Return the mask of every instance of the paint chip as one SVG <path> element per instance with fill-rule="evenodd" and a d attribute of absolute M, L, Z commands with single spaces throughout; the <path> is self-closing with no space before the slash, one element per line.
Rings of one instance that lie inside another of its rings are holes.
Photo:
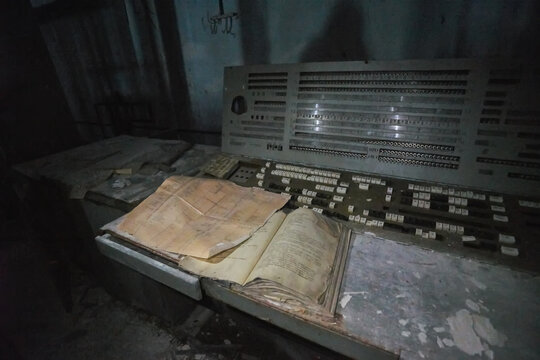
<path fill-rule="evenodd" d="M 434 327 L 433 329 L 436 333 L 440 333 L 445 331 L 445 328 L 443 327 Z"/>
<path fill-rule="evenodd" d="M 445 338 L 441 341 L 445 344 L 445 345 L 449 347 L 453 347 L 455 344 L 451 339 Z"/>
<path fill-rule="evenodd" d="M 347 294 L 343 296 L 340 302 L 340 306 L 343 308 L 345 308 L 350 300 L 351 300 L 352 296 L 348 294 Z"/>
<path fill-rule="evenodd" d="M 481 282 L 475 279 L 476 278 L 471 278 L 471 282 L 477 287 L 481 290 L 486 290 L 487 288 L 487 286 Z"/>
<path fill-rule="evenodd" d="M 420 332 L 419 334 L 418 332 L 418 337 L 421 343 L 423 344 L 427 343 L 427 336 L 424 332 Z"/>
<path fill-rule="evenodd" d="M 474 329 L 477 334 L 483 339 L 487 341 L 490 345 L 495 346 L 504 346 L 505 342 L 507 341 L 507 337 L 503 334 L 499 332 L 495 329 L 488 318 L 474 314 L 473 313 L 472 317 L 474 324 Z"/>
<path fill-rule="evenodd" d="M 478 304 L 475 302 L 469 299 L 466 299 L 466 304 L 468 308 L 476 312 L 480 312 L 480 308 Z"/>
<path fill-rule="evenodd" d="M 409 337 L 411 333 L 408 331 L 403 331 L 402 330 L 401 335 L 405 337 Z"/>
<path fill-rule="evenodd" d="M 437 336 L 437 344 L 440 348 L 444 348 L 444 345 L 441 339 Z"/>
<path fill-rule="evenodd" d="M 409 320 L 407 319 L 400 319 L 399 322 L 400 325 L 405 326 L 408 324 Z"/>
<path fill-rule="evenodd" d="M 478 336 L 476 334 L 473 329 L 473 321 L 470 312 L 464 308 L 456 312 L 455 316 L 448 317 L 447 319 L 454 342 L 458 348 L 469 355 L 480 355 L 483 351 L 483 347 Z"/>

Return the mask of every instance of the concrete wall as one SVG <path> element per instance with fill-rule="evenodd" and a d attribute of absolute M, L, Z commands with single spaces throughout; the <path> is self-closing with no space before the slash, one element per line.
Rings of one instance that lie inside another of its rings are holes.
<path fill-rule="evenodd" d="M 79 123 L 97 121 L 93 108 L 95 102 L 121 98 L 147 101 L 153 108 L 153 127 L 158 128 L 194 129 L 219 132 L 221 125 L 222 74 L 224 66 L 261 63 L 289 63 L 293 62 L 474 57 L 522 57 L 537 58 L 540 54 L 540 20 L 540 2 L 491 0 L 460 1 L 412 0 L 304 0 L 286 1 L 224 0 L 225 12 L 238 12 L 241 16 L 234 24 L 233 35 L 211 33 L 205 18 L 218 12 L 218 0 L 103 0 L 96 2 L 88 9 L 73 9 L 73 2 L 58 0 L 40 7 L 47 15 L 41 27 L 73 113 Z M 103 132 L 80 129 L 86 137 L 103 136 Z M 46 10 L 61 8 L 63 12 Z"/>

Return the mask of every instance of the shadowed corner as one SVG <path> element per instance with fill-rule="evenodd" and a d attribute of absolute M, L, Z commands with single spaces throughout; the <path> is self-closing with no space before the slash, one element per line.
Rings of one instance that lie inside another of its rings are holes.
<path fill-rule="evenodd" d="M 318 36 L 306 46 L 300 57 L 300 62 L 333 61 L 341 61 L 364 60 L 368 58 L 367 50 L 363 40 L 363 30 L 364 18 L 362 14 L 355 4 L 349 0 L 342 0 L 335 5 L 330 15 L 327 19 L 325 27 L 321 30 Z"/>
<path fill-rule="evenodd" d="M 270 44 L 267 25 L 268 23 L 264 10 L 264 5 L 259 2 L 248 0 L 241 0 L 238 2 L 240 18 L 239 23 L 239 29 L 242 47 L 243 61 L 244 65 L 255 64 L 265 64 L 269 62 L 270 56 Z"/>

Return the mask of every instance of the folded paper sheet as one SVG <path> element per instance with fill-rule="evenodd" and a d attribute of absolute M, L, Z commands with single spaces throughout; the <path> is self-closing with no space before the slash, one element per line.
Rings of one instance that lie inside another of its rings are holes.
<path fill-rule="evenodd" d="M 163 251 L 203 258 L 207 258 L 240 244 L 264 224 L 274 212 L 284 206 L 290 197 L 267 192 L 261 189 L 241 187 L 229 181 L 179 176 L 174 176 L 167 179 L 154 193 L 128 214 L 118 226 L 119 230 L 135 236 L 145 246 Z"/>

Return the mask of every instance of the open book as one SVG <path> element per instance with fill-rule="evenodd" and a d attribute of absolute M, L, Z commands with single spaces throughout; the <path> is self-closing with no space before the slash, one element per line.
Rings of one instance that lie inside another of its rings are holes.
<path fill-rule="evenodd" d="M 229 281 L 241 285 L 240 291 L 292 309 L 307 310 L 317 314 L 333 316 L 337 302 L 352 231 L 340 223 L 308 209 L 300 208 L 288 214 L 281 212 L 274 214 L 265 225 L 252 235 L 250 239 L 238 246 L 208 259 L 203 259 L 186 256 L 179 259 L 179 266 L 184 269 L 197 275 L 214 279 Z"/>

